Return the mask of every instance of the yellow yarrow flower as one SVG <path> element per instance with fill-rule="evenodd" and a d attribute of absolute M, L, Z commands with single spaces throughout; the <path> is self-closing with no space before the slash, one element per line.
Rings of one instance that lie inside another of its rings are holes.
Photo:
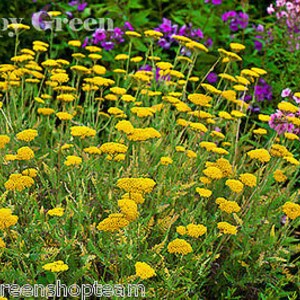
<path fill-rule="evenodd" d="M 114 213 L 116 214 L 111 214 L 105 219 L 98 224 L 97 229 L 101 231 L 115 232 L 129 225 L 129 221 L 125 218 L 123 214 L 119 213 Z"/>
<path fill-rule="evenodd" d="M 220 210 L 225 212 L 229 214 L 234 213 L 240 212 L 241 208 L 236 201 L 229 201 L 224 198 L 218 198 L 217 197 L 216 202 L 219 206 Z"/>
<path fill-rule="evenodd" d="M 37 176 L 38 172 L 36 169 L 32 168 L 27 168 L 29 169 L 26 169 L 22 171 L 22 175 L 32 177 L 30 178 L 35 178 Z"/>
<path fill-rule="evenodd" d="M 172 164 L 173 162 L 173 160 L 169 157 L 162 157 L 161 156 L 160 161 L 161 164 L 166 166 Z"/>
<path fill-rule="evenodd" d="M 207 228 L 204 225 L 200 224 L 188 224 L 186 227 L 187 231 L 187 235 L 191 237 L 197 238 L 203 235 L 207 232 Z"/>
<path fill-rule="evenodd" d="M 299 110 L 300 109 L 296 106 L 288 102 L 283 101 L 278 104 L 278 109 L 279 109 L 286 112 L 293 113 L 297 113 Z"/>
<path fill-rule="evenodd" d="M 100 149 L 94 146 L 90 146 L 92 147 L 85 148 L 82 150 L 86 153 L 91 154 L 96 154 L 100 155 L 102 152 Z"/>
<path fill-rule="evenodd" d="M 55 216 L 62 217 L 64 214 L 64 208 L 59 207 L 55 207 L 57 208 L 51 209 L 46 213 L 51 216 Z"/>
<path fill-rule="evenodd" d="M 252 150 L 246 153 L 252 159 L 256 159 L 260 161 L 261 163 L 265 163 L 270 161 L 271 157 L 269 153 L 266 149 L 255 149 L 257 150 Z"/>
<path fill-rule="evenodd" d="M 118 200 L 118 205 L 121 211 L 121 212 L 127 220 L 131 222 L 132 221 L 136 220 L 138 216 L 138 209 L 137 204 L 134 200 L 126 199 L 120 199 L 122 200 Z"/>
<path fill-rule="evenodd" d="M 63 163 L 67 166 L 76 166 L 81 164 L 82 162 L 82 158 L 79 157 L 74 155 L 70 155 L 72 156 L 67 156 L 67 158 L 65 162 Z"/>
<path fill-rule="evenodd" d="M 129 148 L 125 145 L 120 143 L 111 142 L 107 142 L 109 143 L 103 143 L 105 144 L 101 145 L 100 150 L 101 151 L 104 153 L 106 153 L 112 155 L 123 153 L 126 153 L 128 149 Z"/>
<path fill-rule="evenodd" d="M 300 205 L 289 201 L 282 206 L 282 210 L 289 218 L 293 220 L 300 216 Z"/>
<path fill-rule="evenodd" d="M 161 138 L 161 134 L 156 130 L 154 128 L 148 127 L 150 128 L 135 128 L 131 133 L 127 135 L 127 138 L 132 141 L 148 141 L 146 140 L 157 138 Z"/>
<path fill-rule="evenodd" d="M 7 247 L 6 246 L 6 243 L 4 242 L 2 238 L 0 238 L 0 249 L 3 248 Z M 2 300 L 7 299 L 7 298 L 0 297 L 0 300 Z"/>
<path fill-rule="evenodd" d="M 10 137 L 7 135 L 0 135 L 0 149 L 3 149 L 10 141 Z"/>
<path fill-rule="evenodd" d="M 241 181 L 233 179 L 228 179 L 227 181 L 226 179 L 225 185 L 229 187 L 233 192 L 237 193 L 241 193 L 243 191 L 244 185 Z"/>
<path fill-rule="evenodd" d="M 34 140 L 38 135 L 38 134 L 37 130 L 29 129 L 27 130 L 25 130 L 17 134 L 16 137 L 19 140 L 28 142 Z"/>
<path fill-rule="evenodd" d="M 183 239 L 179 239 L 177 238 L 169 243 L 167 247 L 168 252 L 172 254 L 177 254 L 186 255 L 192 252 L 193 250 L 190 244 L 184 240 Z"/>
<path fill-rule="evenodd" d="M 54 109 L 50 108 L 38 108 L 37 112 L 40 114 L 45 115 L 43 116 L 48 116 L 54 113 L 55 112 Z"/>
<path fill-rule="evenodd" d="M 277 169 L 273 174 L 273 178 L 277 181 L 276 182 L 282 183 L 286 181 L 288 179 L 281 170 Z"/>
<path fill-rule="evenodd" d="M 243 45 L 239 43 L 230 43 L 230 47 L 232 51 L 239 52 L 245 50 L 246 47 Z"/>
<path fill-rule="evenodd" d="M 14 215 L 12 215 L 12 210 L 8 208 L 1 208 L 0 211 L 0 230 L 3 230 L 10 227 L 15 225 L 16 224 L 18 220 L 18 216 Z"/>
<path fill-rule="evenodd" d="M 63 272 L 68 270 L 69 269 L 68 265 L 63 262 L 64 261 L 58 260 L 60 261 L 54 261 L 56 262 L 46 264 L 42 266 L 43 269 L 47 271 L 50 271 L 54 273 Z"/>
<path fill-rule="evenodd" d="M 208 177 L 212 179 L 219 179 L 223 178 L 223 174 L 221 170 L 219 168 L 215 167 L 211 166 L 213 167 L 209 167 L 203 170 L 203 173 Z"/>
<path fill-rule="evenodd" d="M 135 265 L 136 272 L 136 276 L 140 277 L 143 280 L 148 279 L 152 277 L 156 276 L 155 270 L 150 266 L 147 263 L 143 262 L 137 262 Z"/>
<path fill-rule="evenodd" d="M 217 226 L 220 231 L 220 233 L 224 234 L 228 234 L 235 235 L 237 234 L 237 227 L 230 224 L 226 222 L 219 222 Z"/>
<path fill-rule="evenodd" d="M 71 129 L 71 135 L 77 137 L 81 137 L 79 138 L 83 139 L 87 137 L 94 137 L 96 134 L 96 130 L 90 128 L 85 126 L 72 126 Z"/>
<path fill-rule="evenodd" d="M 207 198 L 211 196 L 212 195 L 212 191 L 208 189 L 202 188 L 197 187 L 196 190 L 197 193 L 201 196 Z"/>
<path fill-rule="evenodd" d="M 34 153 L 32 149 L 28 147 L 22 147 L 17 150 L 17 159 L 20 160 L 29 160 L 33 159 L 35 155 L 34 154 Z"/>
<path fill-rule="evenodd" d="M 257 184 L 257 177 L 255 175 L 248 173 L 243 173 L 245 174 L 241 174 L 239 178 L 241 182 L 247 186 L 251 187 L 255 187 Z"/>
<path fill-rule="evenodd" d="M 129 193 L 142 193 L 140 194 L 148 193 L 152 192 L 156 184 L 156 183 L 153 179 L 149 178 L 122 178 L 117 181 L 117 185 L 120 189 L 124 190 Z"/>
<path fill-rule="evenodd" d="M 57 113 L 56 114 L 56 115 L 60 120 L 65 121 L 71 120 L 74 116 L 71 114 L 64 112 L 59 112 Z"/>
<path fill-rule="evenodd" d="M 293 133 L 285 132 L 284 135 L 287 139 L 292 140 L 299 140 L 299 136 Z"/>

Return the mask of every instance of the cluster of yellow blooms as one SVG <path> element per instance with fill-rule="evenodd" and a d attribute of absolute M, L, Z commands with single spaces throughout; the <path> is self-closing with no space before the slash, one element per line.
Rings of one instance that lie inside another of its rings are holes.
<path fill-rule="evenodd" d="M 47 271 L 50 271 L 55 273 L 67 271 L 69 269 L 68 265 L 63 262 L 64 261 L 59 260 L 52 263 L 49 263 L 42 266 L 43 269 Z"/>
<path fill-rule="evenodd" d="M 163 247 L 179 215 L 175 213 L 177 196 L 190 195 L 189 204 L 183 196 L 180 206 L 183 214 L 191 220 L 181 219 L 179 224 L 189 224 L 177 226 L 175 235 L 193 239 L 189 242 L 175 236 L 167 245 L 167 253 L 179 255 L 196 254 L 198 237 L 204 240 L 208 235 L 237 235 L 240 230 L 239 213 L 247 213 L 246 203 L 252 199 L 266 181 L 279 188 L 290 179 L 290 174 L 296 171 L 300 163 L 289 150 L 276 138 L 268 146 L 260 145 L 257 149 L 239 142 L 241 120 L 247 117 L 248 105 L 241 96 L 267 72 L 259 68 L 243 69 L 235 76 L 227 73 L 233 63 L 243 61 L 239 54 L 246 46 L 236 43 L 230 43 L 230 50 L 218 49 L 220 63 L 225 65 L 224 71 L 218 75 L 220 82 L 217 87 L 203 81 L 192 73 L 198 54 L 206 55 L 208 49 L 202 44 L 183 36 L 174 35 L 173 38 L 192 53 L 191 57 L 177 55 L 173 64 L 149 53 L 145 57 L 122 53 L 116 56 L 117 69 L 105 67 L 98 62 L 102 59 L 102 49 L 95 46 L 87 46 L 84 53 L 72 53 L 73 62 L 63 59 L 47 59 L 39 63 L 40 54 L 49 51 L 49 44 L 35 40 L 31 49 L 23 49 L 10 60 L 14 63 L 0 65 L 0 91 L 12 97 L 11 91 L 18 91 L 23 88 L 33 91 L 38 90 L 38 94 L 33 95 L 30 111 L 37 120 L 13 136 L 10 130 L 0 135 L 0 163 L 10 171 L 5 176 L 4 187 L 13 197 L 35 185 L 44 185 L 43 177 L 51 176 L 51 171 L 59 173 L 59 181 L 67 190 L 69 177 L 73 170 L 89 173 L 81 173 L 82 190 L 89 193 L 100 186 L 109 199 L 100 213 L 101 221 L 91 228 L 110 234 L 126 239 L 132 223 L 137 222 L 143 215 L 139 207 L 151 193 L 155 194 L 157 209 L 150 212 L 157 214 L 159 227 L 169 230 L 162 243 Z M 17 224 L 18 219 L 9 208 L 0 208 L 0 231 Z M 135 265 L 136 277 L 145 280 L 157 276 L 155 269 L 145 262 L 137 261 Z M 282 212 L 292 220 L 300 217 L 300 205 L 292 202 L 287 202 L 280 207 Z M 58 203 L 52 209 L 46 208 L 46 221 L 55 217 L 67 216 L 70 208 Z M 197 220 L 189 208 L 198 205 L 195 211 L 202 210 L 202 216 L 212 213 L 214 230 L 210 230 L 209 219 L 202 221 L 208 226 L 197 224 Z M 59 260 L 42 266 L 44 270 L 56 273 L 66 271 L 70 268 L 63 261 Z M 295 114 L 299 112 L 299 108 L 284 100 L 277 106 L 282 111 Z M 250 133 L 256 138 L 265 138 L 269 131 L 264 128 L 253 128 Z M 144 35 L 153 42 L 161 38 L 163 33 L 153 30 L 147 30 Z M 139 63 L 152 61 L 152 71 L 139 70 Z M 115 204 L 110 201 L 116 185 L 122 193 Z M 41 155 L 44 150 L 37 142 L 46 145 L 53 143 L 53 152 Z M 141 171 L 137 156 L 150 159 Z M 286 132 L 285 136 L 290 142 L 300 140 L 297 135 Z M 150 233 L 157 219 L 152 216 L 146 228 Z M 8 101 L 0 102 L 0 110 L 8 114 Z M 78 48 L 82 45 L 80 41 L 73 40 L 68 42 L 69 47 Z M 127 31 L 126 35 L 131 39 L 142 36 L 135 31 Z M 50 168 L 44 161 L 48 157 L 57 156 Z M 259 115 L 259 121 L 267 123 L 271 118 L 266 115 Z M 160 217 L 160 211 L 170 209 L 169 215 Z M 150 157 L 155 150 L 158 154 L 156 161 Z M 6 247 L 4 240 L 0 237 L 0 248 Z M 291 120 L 300 128 L 299 118 Z M 129 69 L 130 63 L 137 65 L 136 69 Z M 43 132 L 48 124 L 52 132 Z M 85 185 L 86 176 L 92 182 Z M 20 25 L 19 30 L 29 28 Z M 9 117 L 4 123 L 10 125 Z M 96 165 L 102 168 L 96 172 Z M 172 175 L 166 175 L 171 169 Z M 112 177 L 106 177 L 108 171 Z M 176 189 L 176 197 L 172 196 Z M 219 234 L 215 234 L 216 226 Z"/>
<path fill-rule="evenodd" d="M 0 211 L 0 230 L 2 230 L 10 227 L 16 224 L 18 220 L 18 216 L 12 215 L 12 210 L 8 208 L 1 208 Z"/>

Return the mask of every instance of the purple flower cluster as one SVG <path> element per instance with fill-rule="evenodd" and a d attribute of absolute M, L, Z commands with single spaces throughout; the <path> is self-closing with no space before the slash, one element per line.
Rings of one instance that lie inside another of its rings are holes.
<path fill-rule="evenodd" d="M 73 7 L 77 7 L 77 10 L 80 12 L 84 11 L 85 9 L 88 5 L 88 3 L 86 2 L 82 2 L 79 0 L 74 0 L 70 2 L 69 1 L 69 5 Z"/>
<path fill-rule="evenodd" d="M 271 101 L 272 99 L 272 86 L 269 85 L 264 79 L 260 78 L 257 85 L 254 88 L 255 99 L 259 102 L 261 102 L 266 100 Z"/>
<path fill-rule="evenodd" d="M 264 30 L 265 30 L 263 25 L 259 24 L 258 26 L 253 26 L 256 32 L 256 34 L 254 42 L 254 46 L 256 50 L 261 51 L 263 49 L 263 45 L 264 35 L 263 37 Z"/>
<path fill-rule="evenodd" d="M 289 122 L 288 118 L 291 117 L 300 117 L 300 106 L 298 112 L 294 114 L 292 113 L 287 113 L 277 109 L 275 113 L 271 115 L 271 118 L 269 122 L 269 126 L 273 129 L 277 131 L 278 134 L 282 134 L 286 132 L 290 132 L 295 134 L 300 135 L 300 128 L 295 127 L 295 125 Z M 300 99 L 294 96 L 291 90 L 292 89 L 286 88 L 281 92 L 281 96 L 288 99 L 288 100 L 296 102 L 298 104 L 300 104 Z"/>
<path fill-rule="evenodd" d="M 214 5 L 221 5 L 222 4 L 222 0 L 206 0 L 203 2 L 208 3 L 210 3 Z"/>
<path fill-rule="evenodd" d="M 159 45 L 164 49 L 169 49 L 173 43 L 177 44 L 177 41 L 172 38 L 173 35 L 179 35 L 189 37 L 194 39 L 195 40 L 200 40 L 204 39 L 204 35 L 200 28 L 193 28 L 191 24 L 181 26 L 181 27 L 177 24 L 172 24 L 172 21 L 168 19 L 164 18 L 163 17 L 163 22 L 156 28 L 154 29 L 156 30 L 164 34 L 164 35 L 158 42 Z M 204 44 L 209 47 L 213 46 L 212 45 L 212 41 L 209 37 Z"/>
<path fill-rule="evenodd" d="M 207 75 L 206 80 L 207 82 L 211 84 L 214 84 L 218 81 L 218 77 L 217 73 L 213 72 L 211 72 Z"/>
<path fill-rule="evenodd" d="M 239 29 L 243 29 L 247 28 L 249 21 L 249 15 L 243 12 L 229 11 L 223 14 L 222 17 L 223 22 L 229 22 L 229 26 L 231 31 L 235 32 L 239 30 Z"/>
<path fill-rule="evenodd" d="M 256 102 L 257 103 L 252 103 L 249 107 L 249 111 L 250 109 L 253 113 L 257 113 L 260 112 L 260 108 L 257 104 L 267 100 L 267 101 L 271 101 L 273 96 L 272 87 L 272 86 L 267 83 L 264 79 L 260 78 L 258 82 L 254 87 L 251 94 L 250 93 L 245 95 L 244 100 L 246 102 L 250 102 L 254 99 L 253 98 L 252 94 L 254 94 L 254 98 Z"/>
<path fill-rule="evenodd" d="M 272 4 L 267 8 L 267 12 L 271 15 L 275 14 L 278 24 L 281 28 L 286 29 L 288 40 L 285 36 L 285 38 L 288 42 L 290 51 L 300 50 L 300 0 L 292 0 L 288 1 L 284 0 L 276 0 L 276 7 Z"/>
<path fill-rule="evenodd" d="M 129 22 L 125 22 L 123 27 L 122 28 L 118 27 L 115 27 L 113 31 L 106 31 L 105 29 L 99 28 L 95 31 L 91 39 L 90 38 L 86 38 L 84 43 L 83 45 L 84 47 L 88 44 L 100 45 L 103 48 L 108 51 L 114 49 L 115 45 L 123 43 L 125 41 L 124 36 L 125 32 L 129 30 L 131 31 L 135 29 L 133 27 Z"/>

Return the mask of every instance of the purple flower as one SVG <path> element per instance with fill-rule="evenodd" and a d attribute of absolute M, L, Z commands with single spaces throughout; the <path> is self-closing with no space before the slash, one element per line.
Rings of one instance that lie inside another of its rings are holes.
<path fill-rule="evenodd" d="M 84 11 L 88 4 L 87 2 L 81 2 L 78 0 L 74 0 L 70 2 L 69 1 L 69 5 L 75 7 L 73 6 L 77 6 L 77 10 L 80 12 Z"/>
<path fill-rule="evenodd" d="M 238 14 L 234 11 L 229 11 L 225 13 L 222 15 L 222 18 L 223 22 L 229 21 L 228 20 L 236 17 L 237 15 Z"/>
<path fill-rule="evenodd" d="M 124 29 L 127 30 L 134 31 L 134 27 L 132 26 L 130 22 L 126 21 L 124 24 Z"/>
<path fill-rule="evenodd" d="M 93 43 L 96 44 L 97 44 L 105 40 L 106 38 L 106 33 L 104 29 L 99 29 L 101 28 L 97 29 L 93 35 Z"/>
<path fill-rule="evenodd" d="M 254 46 L 256 50 L 261 51 L 263 47 L 263 46 L 262 42 L 258 40 L 254 40 Z M 258 38 L 259 37 L 260 39 L 261 36 L 257 36 L 254 38 Z"/>
<path fill-rule="evenodd" d="M 159 31 L 161 31 L 163 33 L 171 33 L 172 31 L 172 21 L 165 18 L 163 18 L 163 22 L 159 27 Z"/>
<path fill-rule="evenodd" d="M 204 38 L 204 35 L 202 31 L 200 30 L 202 29 L 197 28 L 199 29 L 196 29 L 192 30 L 191 35 L 191 37 L 194 37 L 202 39 Z"/>
<path fill-rule="evenodd" d="M 109 51 L 113 49 L 115 45 L 114 44 L 113 42 L 101 42 L 101 47 L 105 49 L 107 51 Z"/>
<path fill-rule="evenodd" d="M 207 81 L 211 84 L 216 83 L 218 79 L 218 75 L 216 73 L 212 72 L 210 72 L 206 78 Z"/>
<path fill-rule="evenodd" d="M 204 44 L 206 44 L 204 45 L 208 47 L 208 48 L 212 47 L 213 43 L 213 40 L 210 38 L 208 38 Z"/>
<path fill-rule="evenodd" d="M 115 27 L 117 28 L 114 28 L 112 36 L 112 38 L 117 39 L 121 39 L 123 37 L 124 33 L 121 29 L 122 28 Z"/>
<path fill-rule="evenodd" d="M 85 2 L 80 4 L 79 4 L 77 8 L 78 11 L 81 12 L 85 10 L 85 9 L 88 5 L 89 4 Z"/>
<path fill-rule="evenodd" d="M 210 3 L 210 2 L 214 5 L 221 5 L 222 4 L 222 0 L 205 0 L 205 3 Z"/>
<path fill-rule="evenodd" d="M 264 79 L 260 78 L 258 84 L 255 86 L 254 91 L 256 99 L 259 102 L 263 102 L 261 101 L 268 100 L 268 101 L 272 100 L 272 88 L 269 84 L 268 85 Z"/>
<path fill-rule="evenodd" d="M 164 49 L 169 49 L 171 45 L 171 43 L 166 40 L 167 39 L 162 38 L 158 41 L 158 45 Z"/>
<path fill-rule="evenodd" d="M 249 16 L 245 13 L 244 12 L 228 11 L 223 14 L 221 18 L 222 18 L 223 22 L 226 22 L 230 20 L 230 29 L 235 32 L 239 30 L 240 29 L 245 29 L 248 25 L 249 20 Z"/>

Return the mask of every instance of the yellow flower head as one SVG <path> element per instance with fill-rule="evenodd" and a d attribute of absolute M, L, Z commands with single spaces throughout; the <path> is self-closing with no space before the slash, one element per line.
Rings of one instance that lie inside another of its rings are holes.
<path fill-rule="evenodd" d="M 38 134 L 37 130 L 29 129 L 27 130 L 25 130 L 17 134 L 16 137 L 19 140 L 28 142 L 34 140 L 38 135 Z"/>
<path fill-rule="evenodd" d="M 131 133 L 127 135 L 127 138 L 132 141 L 145 141 L 151 139 L 157 138 L 161 138 L 161 134 L 156 130 L 154 128 L 148 127 L 150 128 L 138 128 L 134 129 Z"/>
<path fill-rule="evenodd" d="M 184 240 L 183 239 L 179 239 L 177 238 L 169 243 L 167 247 L 169 253 L 174 254 L 172 253 L 177 254 L 186 255 L 192 252 L 193 250 L 190 244 Z"/>
<path fill-rule="evenodd" d="M 137 262 L 135 265 L 136 272 L 136 276 L 140 277 L 142 280 L 151 278 L 152 277 L 156 276 L 155 270 L 150 266 L 147 263 L 143 262 Z"/>
<path fill-rule="evenodd" d="M 80 165 L 82 162 L 82 158 L 81 158 L 77 156 L 71 155 L 73 156 L 67 156 L 67 158 L 65 162 L 63 163 L 67 166 L 73 166 Z"/>
<path fill-rule="evenodd" d="M 122 178 L 117 181 L 117 185 L 119 188 L 124 190 L 129 193 L 140 193 L 142 194 L 147 193 L 151 193 L 154 188 L 156 184 L 155 181 L 149 178 Z"/>
<path fill-rule="evenodd" d="M 219 208 L 223 211 L 229 214 L 239 212 L 241 209 L 237 202 L 233 201 L 229 201 L 223 198 L 217 198 L 215 202 L 219 204 Z"/>
<path fill-rule="evenodd" d="M 137 204 L 134 200 L 126 199 L 120 199 L 122 200 L 118 200 L 118 205 L 121 211 L 121 212 L 128 221 L 133 221 L 137 219 L 138 215 L 138 211 Z"/>
<path fill-rule="evenodd" d="M 34 154 L 33 150 L 31 148 L 27 147 L 22 147 L 17 150 L 17 159 L 20 160 L 28 160 L 33 159 L 35 155 Z"/>
<path fill-rule="evenodd" d="M 10 137 L 6 135 L 0 135 L 0 149 L 3 149 L 10 141 Z"/>
<path fill-rule="evenodd" d="M 51 209 L 46 213 L 51 216 L 56 216 L 60 217 L 64 215 L 64 208 L 58 207 L 57 208 Z"/>
<path fill-rule="evenodd" d="M 0 230 L 2 230 L 10 227 L 16 224 L 18 220 L 18 217 L 14 215 L 12 215 L 12 210 L 7 208 L 1 208 L 0 211 Z"/>
<path fill-rule="evenodd" d="M 112 232 L 117 231 L 129 225 L 129 221 L 127 220 L 123 214 L 119 213 L 114 213 L 116 214 L 111 214 L 105 219 L 98 224 L 97 229 L 101 231 L 107 231 Z"/>
<path fill-rule="evenodd" d="M 166 166 L 172 164 L 173 162 L 172 158 L 168 157 L 162 157 L 161 156 L 160 161 L 161 164 Z"/>
<path fill-rule="evenodd" d="M 46 264 L 42 266 L 43 269 L 47 271 L 50 271 L 54 273 L 63 272 L 68 270 L 69 269 L 68 265 L 63 262 L 63 261 L 60 260 L 55 262 Z"/>
<path fill-rule="evenodd" d="M 239 178 L 241 182 L 247 186 L 251 187 L 255 187 L 257 184 L 257 177 L 255 175 L 248 173 L 243 173 L 245 174 L 241 174 Z"/>
<path fill-rule="evenodd" d="M 71 128 L 71 135 L 77 137 L 81 137 L 79 138 L 84 139 L 86 137 L 94 137 L 96 134 L 96 130 L 90 128 L 85 126 L 74 126 L 72 127 Z"/>
<path fill-rule="evenodd" d="M 225 185 L 229 187 L 233 192 L 237 193 L 241 193 L 243 191 L 244 185 L 241 181 L 233 179 L 228 179 L 227 181 L 226 179 Z"/>
<path fill-rule="evenodd" d="M 288 179 L 281 170 L 277 169 L 273 174 L 273 176 L 276 181 L 277 182 L 282 183 L 286 181 Z"/>
<path fill-rule="evenodd" d="M 293 220 L 300 216 L 300 205 L 295 203 L 290 202 L 286 202 L 282 207 L 282 211 L 291 219 Z"/>
<path fill-rule="evenodd" d="M 103 143 L 105 144 L 101 145 L 100 150 L 104 153 L 106 153 L 112 155 L 123 153 L 126 153 L 128 149 L 129 148 L 125 145 L 120 143 L 111 142 L 107 142 L 109 143 Z"/>
<path fill-rule="evenodd" d="M 35 178 L 37 176 L 38 172 L 36 169 L 32 168 L 27 168 L 29 169 L 26 169 L 22 171 L 22 175 L 32 177 L 30 178 Z"/>
<path fill-rule="evenodd" d="M 68 113 L 64 112 L 58 112 L 57 114 L 56 112 L 56 116 L 61 120 L 64 121 L 71 120 L 74 116 Z"/>
<path fill-rule="evenodd" d="M 219 168 L 215 167 L 211 166 L 213 167 L 209 167 L 203 170 L 203 173 L 208 177 L 212 179 L 220 179 L 224 177 L 222 172 Z"/>
<path fill-rule="evenodd" d="M 261 163 L 265 163 L 270 161 L 271 157 L 269 153 L 266 149 L 254 149 L 256 150 L 252 150 L 248 152 L 247 151 L 247 155 L 252 159 L 256 159 L 260 161 Z"/>
<path fill-rule="evenodd" d="M 226 222 L 219 222 L 217 226 L 218 226 L 218 228 L 222 234 L 227 234 L 236 235 L 237 231 L 237 227 L 230 224 Z"/>
<path fill-rule="evenodd" d="M 207 198 L 211 196 L 212 195 L 212 191 L 208 189 L 202 188 L 197 187 L 196 190 L 197 193 L 201 196 Z"/>
<path fill-rule="evenodd" d="M 197 238 L 203 235 L 207 232 L 207 228 L 203 225 L 199 224 L 188 224 L 186 227 L 187 231 L 187 235 L 191 237 Z"/>

